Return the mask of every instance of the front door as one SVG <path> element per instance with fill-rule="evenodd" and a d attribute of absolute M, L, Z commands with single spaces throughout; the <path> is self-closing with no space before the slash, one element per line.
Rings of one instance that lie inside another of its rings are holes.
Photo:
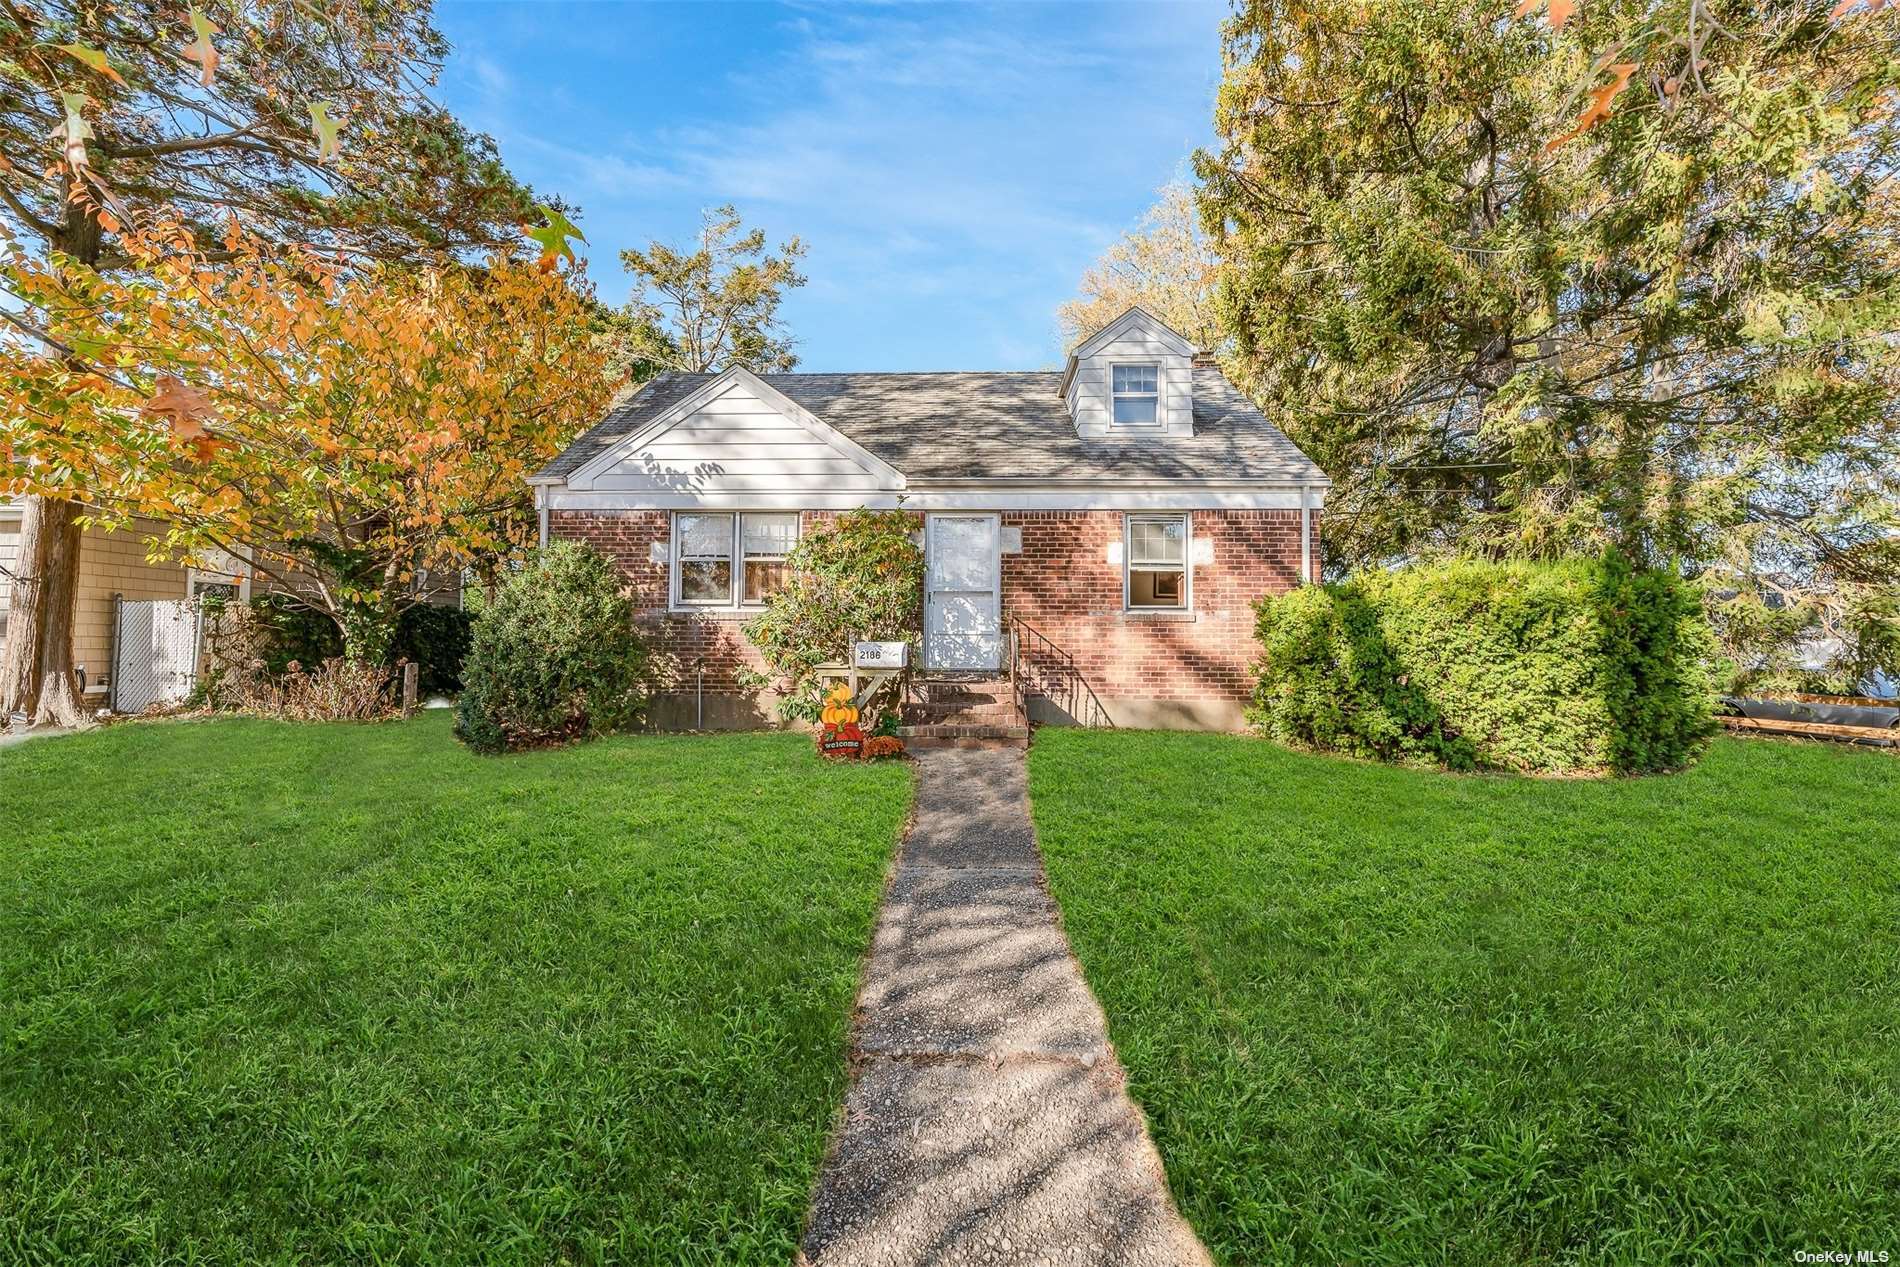
<path fill-rule="evenodd" d="M 998 517 L 992 514 L 932 514 L 927 518 L 926 557 L 925 668 L 935 670 L 998 671 L 1002 644 L 1000 614 L 1000 535 Z"/>

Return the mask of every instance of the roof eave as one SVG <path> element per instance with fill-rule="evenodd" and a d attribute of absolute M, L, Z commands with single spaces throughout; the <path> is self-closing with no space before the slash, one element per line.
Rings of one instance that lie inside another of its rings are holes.
<path fill-rule="evenodd" d="M 1000 485 L 1063 488 L 1166 487 L 1222 487 L 1260 489 L 1328 489 L 1332 482 L 1321 473 L 1310 477 L 1279 476 L 1254 478 L 1220 478 L 1195 476 L 1159 477 L 1098 476 L 1094 477 L 1002 476 L 958 477 L 912 477 L 910 491 L 994 487 Z"/>

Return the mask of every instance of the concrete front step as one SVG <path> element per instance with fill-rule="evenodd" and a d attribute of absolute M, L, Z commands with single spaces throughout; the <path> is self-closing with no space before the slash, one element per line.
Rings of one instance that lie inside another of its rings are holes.
<path fill-rule="evenodd" d="M 1023 725 L 1022 715 L 1013 704 L 992 704 L 966 707 L 932 706 L 909 706 L 902 711 L 901 722 L 911 725 L 953 725 L 984 724 Z"/>
<path fill-rule="evenodd" d="M 962 679 L 940 679 L 924 678 L 913 683 L 912 691 L 925 701 L 1007 701 L 1012 698 L 1012 686 L 1008 678 Z"/>
<path fill-rule="evenodd" d="M 917 748 L 983 745 L 1027 746 L 1030 731 L 1026 724 L 965 724 L 961 725 L 927 725 L 899 726 L 898 733 L 908 747 Z"/>

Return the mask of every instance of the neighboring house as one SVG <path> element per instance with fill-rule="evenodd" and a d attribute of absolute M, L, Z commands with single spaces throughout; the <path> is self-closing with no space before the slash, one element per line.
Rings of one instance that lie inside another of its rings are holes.
<path fill-rule="evenodd" d="M 82 532 L 78 599 L 73 630 L 73 662 L 81 671 L 87 703 L 103 707 L 109 699 L 117 596 L 130 600 L 185 600 L 215 590 L 248 597 L 249 581 L 239 574 L 234 564 L 202 570 L 177 563 L 147 561 L 145 540 L 163 530 L 157 525 L 140 522 L 125 530 L 86 529 Z M 22 507 L 16 502 L 0 502 L 0 647 L 9 635 L 8 623 L 13 578 L 18 569 Z"/>
<path fill-rule="evenodd" d="M 650 382 L 533 478 L 544 538 L 586 540 L 611 556 L 626 576 L 663 675 L 654 715 L 660 724 L 750 725 L 768 720 L 768 701 L 745 689 L 740 672 L 762 666 L 741 628 L 785 575 L 785 556 L 814 521 L 856 507 L 899 508 L 917 514 L 927 559 L 921 653 L 926 674 L 1001 675 L 1016 667 L 1072 672 L 1118 726 L 1240 727 L 1256 651 L 1252 602 L 1318 576 L 1317 526 L 1327 477 L 1181 336 L 1138 307 L 1078 346 L 1064 372 L 669 374 Z M 1048 691 L 1030 707 L 1037 720 L 1068 721 L 1074 692 Z"/>

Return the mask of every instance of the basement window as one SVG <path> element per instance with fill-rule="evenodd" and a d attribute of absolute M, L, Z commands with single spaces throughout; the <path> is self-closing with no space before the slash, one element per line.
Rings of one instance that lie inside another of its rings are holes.
<path fill-rule="evenodd" d="M 1158 422 L 1158 364 L 1116 364 L 1111 366 L 1112 421 L 1115 427 L 1155 427 Z"/>
<path fill-rule="evenodd" d="M 1126 600 L 1129 610 L 1185 610 L 1188 606 L 1188 516 L 1184 514 L 1132 514 L 1126 517 Z"/>
<path fill-rule="evenodd" d="M 799 512 L 764 513 L 681 513 L 674 516 L 672 588 L 678 606 L 705 608 L 761 607 L 769 596 L 783 586 L 789 574 L 788 557 L 799 536 Z"/>

